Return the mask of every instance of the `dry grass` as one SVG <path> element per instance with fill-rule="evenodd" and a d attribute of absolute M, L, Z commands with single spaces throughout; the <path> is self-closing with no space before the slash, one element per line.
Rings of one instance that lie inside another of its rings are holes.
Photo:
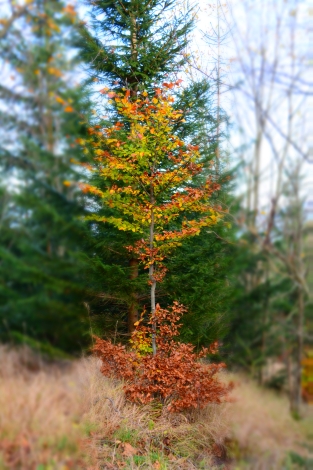
<path fill-rule="evenodd" d="M 234 376 L 237 386 L 233 394 L 235 399 L 234 403 L 208 406 L 204 411 L 185 414 L 168 414 L 158 405 L 138 407 L 125 401 L 121 384 L 114 384 L 99 373 L 99 363 L 91 357 L 71 363 L 47 364 L 26 350 L 19 352 L 0 347 L 0 457 L 0 470 L 74 470 L 127 469 L 208 469 L 219 468 L 264 470 L 302 468 L 286 463 L 286 453 L 291 450 L 305 456 L 306 451 L 302 444 L 310 434 L 309 421 L 297 423 L 289 417 L 287 400 L 268 391 L 262 391 L 244 377 Z"/>
<path fill-rule="evenodd" d="M 79 447 L 82 434 L 80 427 L 80 402 L 79 391 L 77 387 L 76 368 L 69 364 L 56 365 L 44 363 L 27 349 L 16 351 L 1 347 L 0 356 L 0 469 L 45 469 L 86 468 Z"/>
<path fill-rule="evenodd" d="M 85 408 L 84 417 L 85 423 L 89 423 L 91 429 L 89 443 L 93 456 L 98 462 L 98 469 L 106 462 L 105 468 L 124 468 L 135 469 L 139 468 L 178 469 L 213 468 L 214 461 L 220 452 L 219 448 L 215 449 L 215 444 L 219 447 L 227 430 L 225 426 L 225 420 L 221 417 L 226 408 L 213 404 L 200 414 L 194 412 L 185 415 L 167 413 L 158 404 L 139 407 L 125 401 L 121 384 L 113 384 L 99 373 L 99 364 L 95 359 L 90 359 L 81 364 L 85 371 L 82 375 L 88 383 L 88 387 L 84 387 L 85 394 L 84 403 L 89 405 Z"/>
<path fill-rule="evenodd" d="M 234 457 L 241 462 L 237 468 L 244 469 L 258 470 L 302 468 L 313 468 L 313 460 L 302 467 L 292 463 L 292 459 L 288 458 L 288 454 L 298 455 L 304 458 L 309 459 L 313 457 L 309 450 L 313 451 L 313 412 L 312 407 L 306 406 L 303 410 L 305 418 L 300 421 L 294 421 L 289 412 L 289 405 L 287 397 L 275 391 L 259 388 L 257 384 L 246 376 L 240 375 L 233 376 L 229 374 L 236 384 L 233 394 L 234 404 L 229 410 L 229 418 L 230 426 L 229 437 L 231 441 L 230 448 Z"/>
<path fill-rule="evenodd" d="M 121 384 L 115 384 L 100 375 L 98 361 L 92 357 L 71 363 L 46 364 L 28 350 L 16 351 L 0 347 L 0 405 L 1 409 L 0 426 L 0 469 L 43 470 L 65 469 L 143 468 L 176 469 L 212 468 L 213 459 L 222 458 L 223 437 L 227 431 L 222 416 L 226 409 L 217 405 L 208 407 L 200 416 L 196 413 L 186 415 L 165 413 L 158 405 L 138 407 L 125 401 Z"/>

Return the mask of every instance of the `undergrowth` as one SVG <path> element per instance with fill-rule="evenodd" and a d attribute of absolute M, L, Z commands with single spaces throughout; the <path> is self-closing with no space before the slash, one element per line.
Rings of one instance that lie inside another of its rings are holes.
<path fill-rule="evenodd" d="M 218 380 L 218 372 L 225 367 L 225 363 L 208 363 L 200 360 L 217 353 L 217 343 L 213 343 L 210 348 L 203 348 L 197 353 L 193 345 L 179 342 L 178 338 L 181 325 L 179 322 L 186 308 L 175 301 L 170 308 L 162 309 L 158 304 L 154 313 L 150 315 L 147 324 L 143 324 L 143 316 L 135 325 L 135 330 L 132 335 L 131 343 L 132 347 L 128 348 L 120 344 L 116 345 L 109 340 L 103 340 L 97 337 L 93 352 L 102 360 L 101 371 L 106 377 L 125 380 L 123 389 L 127 398 L 135 403 L 144 404 L 159 402 L 165 406 L 168 411 L 177 412 L 194 409 L 202 409 L 209 403 L 221 403 L 228 395 L 232 388 L 232 384 L 227 385 Z M 152 339 L 155 335 L 156 351 L 152 350 Z"/>
<path fill-rule="evenodd" d="M 235 382 L 232 403 L 210 404 L 201 410 L 191 410 L 181 413 L 169 412 L 166 406 L 156 401 L 139 406 L 127 400 L 123 391 L 123 383 L 106 378 L 99 372 L 99 361 L 92 357 L 73 362 L 49 363 L 25 349 L 18 351 L 0 347 L 0 470 L 72 470 L 164 469 L 168 470 L 199 469 L 296 470 L 310 468 L 313 449 L 312 423 L 309 418 L 295 423 L 289 415 L 288 400 L 276 393 L 259 389 L 248 377 L 221 373 L 219 379 L 227 384 L 231 377 Z"/>

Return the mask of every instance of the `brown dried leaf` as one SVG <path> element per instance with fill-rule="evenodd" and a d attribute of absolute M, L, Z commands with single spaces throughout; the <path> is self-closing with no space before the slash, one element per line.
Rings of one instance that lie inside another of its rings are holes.
<path fill-rule="evenodd" d="M 133 447 L 132 445 L 128 443 L 124 443 L 124 449 L 122 455 L 127 456 L 125 457 L 130 457 L 134 455 L 137 455 L 138 451 L 138 449 Z"/>

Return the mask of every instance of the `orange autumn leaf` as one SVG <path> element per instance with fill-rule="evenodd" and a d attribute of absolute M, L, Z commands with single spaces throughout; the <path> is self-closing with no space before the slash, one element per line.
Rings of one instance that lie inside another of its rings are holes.
<path fill-rule="evenodd" d="M 126 457 L 130 457 L 138 454 L 138 449 L 134 447 L 130 444 L 126 442 L 123 445 L 123 451 L 122 455 L 124 455 Z"/>
<path fill-rule="evenodd" d="M 106 87 L 100 90 L 98 91 L 102 94 L 105 94 L 110 90 Z"/>
<path fill-rule="evenodd" d="M 48 73 L 52 75 L 55 75 L 57 77 L 61 77 L 63 75 L 61 71 L 58 69 L 54 67 L 48 67 L 47 70 Z"/>
<path fill-rule="evenodd" d="M 70 4 L 68 5 L 64 8 L 63 9 L 64 13 L 66 13 L 71 16 L 75 16 L 76 14 L 75 7 L 72 5 Z"/>
<path fill-rule="evenodd" d="M 57 102 L 63 105 L 65 102 L 61 97 L 57 96 L 56 95 L 55 99 Z"/>

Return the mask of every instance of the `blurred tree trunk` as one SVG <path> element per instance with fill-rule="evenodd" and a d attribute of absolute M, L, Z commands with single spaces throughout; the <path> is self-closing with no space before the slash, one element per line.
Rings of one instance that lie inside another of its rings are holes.
<path fill-rule="evenodd" d="M 138 320 L 138 295 L 136 289 L 134 289 L 131 295 L 132 301 L 129 306 L 128 313 L 128 332 L 131 334 L 134 330 L 135 329 L 134 325 Z M 135 281 L 138 277 L 139 269 L 139 260 L 134 258 L 133 258 L 129 261 L 130 271 L 130 279 Z"/>
<path fill-rule="evenodd" d="M 297 338 L 295 352 L 295 359 L 294 376 L 292 380 L 292 387 L 290 399 L 290 409 L 294 416 L 298 417 L 301 415 L 302 393 L 302 367 L 304 336 L 303 325 L 304 327 L 304 293 L 302 288 L 299 288 L 297 294 L 298 307 L 297 318 Z"/>

